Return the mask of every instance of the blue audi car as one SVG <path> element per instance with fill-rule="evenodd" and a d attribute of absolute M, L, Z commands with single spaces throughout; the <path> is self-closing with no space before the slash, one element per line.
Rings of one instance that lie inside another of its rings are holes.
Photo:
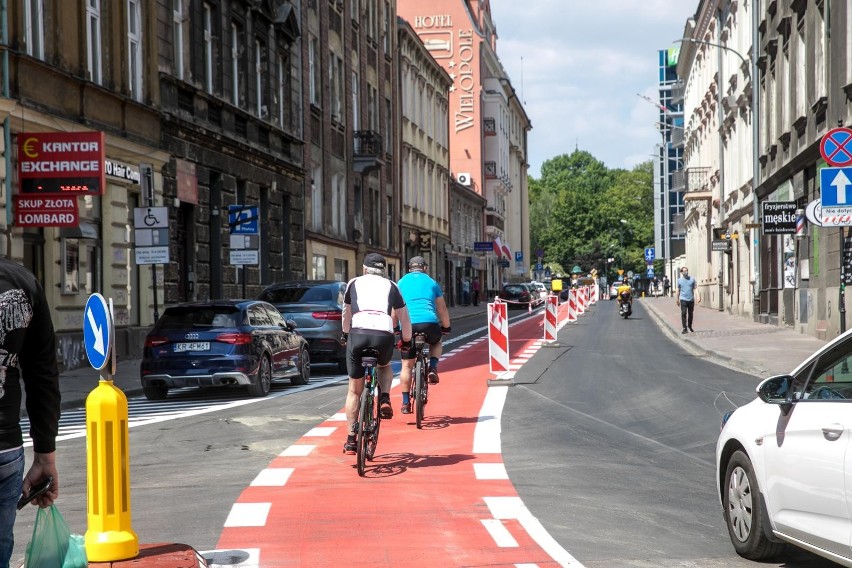
<path fill-rule="evenodd" d="M 140 373 L 144 393 L 149 400 L 163 400 L 171 388 L 221 386 L 246 387 L 250 396 L 263 397 L 269 393 L 273 381 L 288 379 L 294 385 L 307 385 L 310 375 L 310 359 L 307 342 L 296 329 L 296 324 L 291 320 L 285 321 L 276 308 L 267 302 L 255 300 L 217 300 L 206 302 L 183 303 L 167 308 L 146 337 Z"/>

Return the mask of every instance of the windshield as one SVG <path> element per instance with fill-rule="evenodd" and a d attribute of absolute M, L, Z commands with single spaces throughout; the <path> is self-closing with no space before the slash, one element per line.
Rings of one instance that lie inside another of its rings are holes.
<path fill-rule="evenodd" d="M 306 286 L 302 287 L 291 287 L 272 289 L 263 292 L 260 299 L 274 304 L 291 303 L 310 303 L 314 302 L 323 303 L 331 302 L 334 295 L 331 287 L 321 286 Z"/>
<path fill-rule="evenodd" d="M 157 324 L 159 329 L 170 329 L 194 327 L 237 327 L 240 314 L 238 308 L 226 306 L 195 307 L 175 307 L 167 309 Z"/>

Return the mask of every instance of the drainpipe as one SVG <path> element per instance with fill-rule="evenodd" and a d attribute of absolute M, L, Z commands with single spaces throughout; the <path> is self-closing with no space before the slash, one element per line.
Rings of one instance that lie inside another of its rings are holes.
<path fill-rule="evenodd" d="M 719 216 L 718 227 L 726 228 L 725 212 L 725 201 L 724 146 L 722 138 L 723 118 L 723 107 L 722 102 L 724 95 L 723 91 L 725 82 L 723 78 L 723 49 L 717 49 L 717 75 L 718 79 L 717 90 L 717 114 L 719 134 L 719 187 L 720 191 Z M 727 251 L 719 251 L 719 258 L 718 282 L 719 302 L 718 311 L 724 311 L 725 305 L 724 282 L 725 265 L 727 261 Z M 721 10 L 717 10 L 717 28 L 721 37 L 721 30 L 724 23 L 724 17 Z M 720 44 L 723 38 L 719 37 Z"/>
<path fill-rule="evenodd" d="M 752 187 L 753 210 L 752 215 L 752 224 L 754 225 L 760 222 L 760 213 L 758 197 L 758 187 L 760 183 L 759 142 L 759 84 L 758 77 L 759 70 L 758 65 L 759 45 L 759 11 L 753 2 L 750 8 L 752 12 L 752 34 L 751 75 L 752 89 L 751 93 L 752 135 L 753 150 L 752 155 L 753 174 Z M 760 310 L 760 289 L 761 285 L 760 274 L 761 257 L 760 252 L 760 229 L 752 229 L 751 232 L 754 260 L 753 319 L 759 322 Z"/>
<path fill-rule="evenodd" d="M 4 180 L 4 193 L 6 197 L 6 258 L 11 259 L 12 255 L 12 224 L 13 220 L 12 209 L 10 174 L 12 166 L 11 161 L 11 144 L 10 119 L 8 114 L 3 122 L 4 154 L 6 176 Z M 0 0 L 0 42 L 4 47 L 2 59 L 2 95 L 4 99 L 9 99 L 9 62 L 8 21 L 8 0 Z"/>

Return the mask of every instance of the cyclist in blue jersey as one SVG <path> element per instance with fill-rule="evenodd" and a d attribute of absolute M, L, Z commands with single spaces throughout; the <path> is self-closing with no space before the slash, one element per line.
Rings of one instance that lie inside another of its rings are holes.
<path fill-rule="evenodd" d="M 412 335 L 419 332 L 426 333 L 426 342 L 429 346 L 429 382 L 436 385 L 439 381 L 438 370 L 438 362 L 442 352 L 441 336 L 450 332 L 450 316 L 440 286 L 426 272 L 427 264 L 423 256 L 414 256 L 409 261 L 409 272 L 397 283 L 407 307 L 412 327 Z M 412 349 L 402 354 L 402 364 L 400 378 L 403 399 L 401 410 L 403 414 L 411 414 L 411 405 L 409 390 L 416 351 Z"/>

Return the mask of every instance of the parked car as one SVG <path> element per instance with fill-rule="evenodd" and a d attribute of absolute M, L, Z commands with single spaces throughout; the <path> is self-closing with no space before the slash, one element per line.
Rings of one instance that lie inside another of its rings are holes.
<path fill-rule="evenodd" d="M 499 298 L 507 302 L 509 308 L 521 308 L 528 309 L 533 301 L 533 291 L 528 284 L 521 283 L 516 284 L 506 284 L 498 294 Z"/>
<path fill-rule="evenodd" d="M 219 300 L 207 302 L 184 303 L 167 308 L 146 337 L 140 372 L 144 394 L 150 400 L 165 399 L 169 389 L 190 386 L 246 386 L 251 396 L 262 397 L 269 393 L 273 381 L 288 378 L 293 385 L 306 385 L 310 377 L 310 359 L 307 342 L 296 330 L 295 322 L 285 320 L 270 303 L 254 300 Z"/>
<path fill-rule="evenodd" d="M 542 301 L 546 298 L 548 294 L 548 290 L 546 286 L 540 282 L 534 281 L 530 283 L 534 286 L 534 287 Z"/>
<path fill-rule="evenodd" d="M 717 490 L 731 542 L 739 555 L 749 559 L 783 558 L 785 543 L 790 543 L 846 566 L 852 566 L 850 502 L 852 498 L 852 461 L 848 458 L 852 426 L 852 335 L 851 331 L 843 334 L 813 354 L 789 374 L 766 378 L 756 387 L 757 399 L 725 415 L 716 447 L 716 476 Z"/>
<path fill-rule="evenodd" d="M 339 372 L 346 372 L 346 346 L 341 344 L 343 299 L 346 287 L 345 281 L 291 281 L 272 284 L 261 292 L 259 299 L 273 304 L 285 318 L 295 321 L 299 331 L 308 342 L 309 350 L 313 362 L 330 362 L 337 363 Z"/>

